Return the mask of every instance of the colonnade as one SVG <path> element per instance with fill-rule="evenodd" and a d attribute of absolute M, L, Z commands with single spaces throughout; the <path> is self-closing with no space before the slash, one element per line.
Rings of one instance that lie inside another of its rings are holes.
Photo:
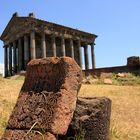
<path fill-rule="evenodd" d="M 35 59 L 37 58 L 36 41 L 36 34 L 34 30 L 31 30 L 29 34 L 25 34 L 24 36 L 19 38 L 14 41 L 4 45 L 4 55 L 5 73 L 5 77 L 14 75 L 14 74 L 26 69 L 27 64 L 31 59 Z M 89 69 L 89 60 L 88 49 L 89 45 L 91 46 L 91 57 L 92 69 L 96 68 L 95 67 L 94 45 L 92 44 L 87 44 L 85 42 L 83 46 L 83 43 L 79 40 L 73 40 L 72 38 L 66 39 L 69 40 L 69 44 L 71 52 L 71 57 L 75 59 L 76 55 L 75 57 L 74 47 L 79 47 L 78 48 L 78 54 L 79 52 L 78 59 L 78 63 L 82 69 L 82 56 L 83 58 L 81 47 L 85 48 L 84 49 L 84 54 L 85 68 L 86 70 Z M 46 36 L 45 32 L 42 32 L 41 35 L 41 52 L 42 58 L 48 57 L 47 56 L 47 47 Z M 51 41 L 52 56 L 55 57 L 57 57 L 56 35 L 50 35 Z M 61 52 L 62 56 L 67 56 L 66 51 L 66 47 L 68 47 L 65 42 L 66 38 L 64 36 L 60 36 L 61 46 L 60 48 L 62 53 Z M 74 42 L 77 42 L 77 44 L 78 45 L 74 46 Z"/>

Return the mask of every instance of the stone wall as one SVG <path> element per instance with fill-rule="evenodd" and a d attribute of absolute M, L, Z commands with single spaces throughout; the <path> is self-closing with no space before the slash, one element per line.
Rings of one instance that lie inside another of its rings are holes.
<path fill-rule="evenodd" d="M 92 75 L 95 76 L 93 75 L 100 76 L 101 74 L 102 73 L 132 73 L 138 75 L 140 75 L 140 65 L 135 65 L 137 66 L 121 66 L 111 67 L 99 68 L 87 70 L 83 70 L 83 75 L 85 76 Z"/>

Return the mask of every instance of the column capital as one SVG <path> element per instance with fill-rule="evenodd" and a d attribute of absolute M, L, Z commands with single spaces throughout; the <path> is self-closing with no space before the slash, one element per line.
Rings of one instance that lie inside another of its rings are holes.
<path fill-rule="evenodd" d="M 29 36 L 29 33 L 26 33 L 22 36 L 26 37 L 24 36 Z M 34 30 L 29 30 L 32 31 L 36 31 Z"/>
<path fill-rule="evenodd" d="M 25 40 L 28 36 L 28 34 L 24 34 L 24 38 Z"/>
<path fill-rule="evenodd" d="M 93 41 L 93 43 L 90 43 L 90 45 L 94 47 L 96 45 Z"/>
<path fill-rule="evenodd" d="M 54 32 L 51 34 L 51 38 L 56 38 L 56 36 Z"/>
<path fill-rule="evenodd" d="M 12 43 L 11 42 L 7 45 L 10 47 L 12 47 Z"/>
<path fill-rule="evenodd" d="M 14 48 L 16 45 L 17 41 L 16 40 L 12 42 Z"/>
<path fill-rule="evenodd" d="M 89 46 L 86 44 L 84 44 L 83 47 L 86 48 Z"/>
<path fill-rule="evenodd" d="M 30 29 L 29 32 L 32 33 L 30 32 L 35 32 L 35 23 L 33 23 L 30 25 Z"/>
<path fill-rule="evenodd" d="M 73 40 L 74 39 L 70 38 L 70 46 L 73 46 Z"/>
<path fill-rule="evenodd" d="M 7 44 L 3 46 L 3 48 L 7 48 L 8 46 L 8 44 Z"/>
<path fill-rule="evenodd" d="M 65 38 L 64 34 L 61 34 L 60 38 L 61 36 L 61 39 L 65 39 Z"/>
<path fill-rule="evenodd" d="M 68 39 L 73 42 L 73 38 Z"/>
<path fill-rule="evenodd" d="M 81 41 L 80 37 L 77 41 L 81 43 Z"/>
<path fill-rule="evenodd" d="M 30 33 L 35 32 L 35 28 L 34 25 L 35 24 L 31 25 Z"/>

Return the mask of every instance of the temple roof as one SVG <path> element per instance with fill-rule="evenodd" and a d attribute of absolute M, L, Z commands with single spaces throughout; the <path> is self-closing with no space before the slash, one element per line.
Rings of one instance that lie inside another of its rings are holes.
<path fill-rule="evenodd" d="M 17 37 L 29 32 L 32 28 L 34 28 L 36 32 L 42 32 L 40 31 L 45 30 L 48 32 L 46 33 L 51 33 L 56 32 L 65 34 L 65 33 L 72 36 L 76 36 L 82 38 L 89 38 L 93 40 L 97 37 L 97 35 L 75 29 L 61 25 L 54 23 L 39 19 L 35 18 L 34 14 L 32 13 L 30 13 L 28 17 L 19 17 L 17 13 L 15 13 L 10 20 L 3 32 L 0 38 L 1 40 L 5 42 L 5 41 L 10 40 L 10 41 L 13 40 L 14 35 L 17 39 Z"/>

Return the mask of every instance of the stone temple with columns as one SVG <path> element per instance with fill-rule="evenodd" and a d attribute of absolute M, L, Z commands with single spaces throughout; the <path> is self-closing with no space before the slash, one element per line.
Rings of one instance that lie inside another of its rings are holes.
<path fill-rule="evenodd" d="M 28 17 L 20 17 L 17 13 L 13 14 L 13 15 L 11 19 L 4 30 L 0 38 L 4 43 L 4 73 L 5 77 L 15 75 L 15 74 L 20 72 L 21 71 L 26 71 L 26 67 L 28 62 L 32 59 L 35 59 L 49 57 L 55 57 L 68 56 L 74 58 L 81 68 L 82 68 L 83 63 L 85 66 L 85 70 L 89 70 L 89 59 L 91 60 L 92 68 L 93 70 L 95 67 L 94 43 L 97 36 L 94 34 L 89 33 L 68 27 L 60 25 L 46 21 L 35 18 L 35 17 L 34 13 L 30 13 Z M 88 50 L 91 50 L 91 55 L 87 54 L 90 52 Z M 88 49 L 88 47 L 91 47 L 91 49 Z M 88 57 L 91 56 L 91 58 Z"/>

